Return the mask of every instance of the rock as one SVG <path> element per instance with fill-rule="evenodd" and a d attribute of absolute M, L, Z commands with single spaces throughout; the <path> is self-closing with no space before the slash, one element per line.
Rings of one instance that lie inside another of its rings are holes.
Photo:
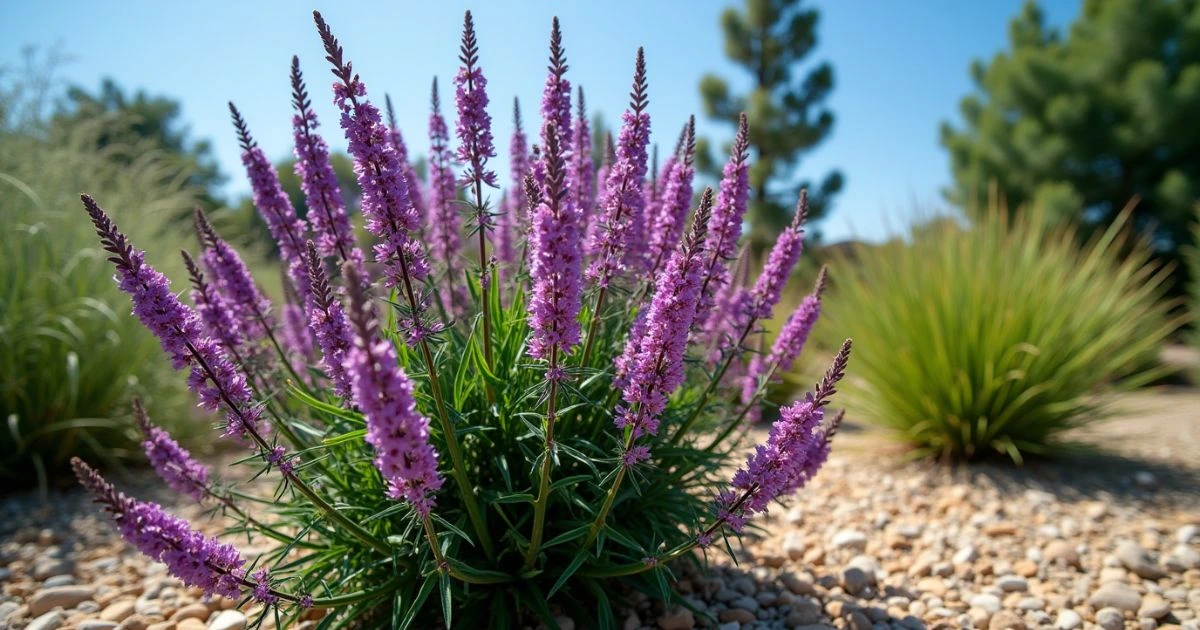
<path fill-rule="evenodd" d="M 788 533 L 784 538 L 782 545 L 782 552 L 789 558 L 794 561 L 802 559 L 807 546 L 804 541 L 803 533 L 796 531 Z"/>
<path fill-rule="evenodd" d="M 725 622 L 751 623 L 757 619 L 754 613 L 748 610 L 740 608 L 730 608 L 719 613 L 718 617 L 720 621 Z"/>
<path fill-rule="evenodd" d="M 63 625 L 65 617 L 60 610 L 52 610 L 41 615 L 36 618 L 25 627 L 25 630 L 55 630 Z"/>
<path fill-rule="evenodd" d="M 867 541 L 866 535 L 856 530 L 844 529 L 837 532 L 833 537 L 831 541 L 833 545 L 838 548 L 859 549 L 865 549 Z"/>
<path fill-rule="evenodd" d="M 575 630 L 575 621 L 570 617 L 562 615 L 555 616 L 555 621 L 561 630 Z"/>
<path fill-rule="evenodd" d="M 103 620 L 119 622 L 134 614 L 134 600 L 126 599 L 112 603 L 101 612 L 100 617 Z"/>
<path fill-rule="evenodd" d="M 1188 524 L 1179 528 L 1176 532 L 1176 541 L 1180 544 L 1188 544 L 1195 538 L 1200 537 L 1200 525 L 1192 524 Z"/>
<path fill-rule="evenodd" d="M 668 613 L 658 617 L 657 622 L 658 626 L 663 630 L 689 630 L 695 627 L 695 620 L 692 612 L 688 608 L 678 607 L 674 612 Z M 634 627 L 638 627 L 641 623 L 636 623 L 636 617 Z"/>
<path fill-rule="evenodd" d="M 1047 543 L 1043 550 L 1043 556 L 1047 562 L 1052 563 L 1059 561 L 1067 565 L 1079 567 L 1079 555 L 1073 546 L 1065 541 L 1056 539 Z"/>
<path fill-rule="evenodd" d="M 867 575 L 861 569 L 854 567 L 850 567 L 842 571 L 841 578 L 841 585 L 846 591 L 852 595 L 857 595 L 869 586 L 869 581 Z"/>
<path fill-rule="evenodd" d="M 17 602 L 11 601 L 0 603 L 0 622 L 4 622 L 8 620 L 8 618 L 14 614 L 20 606 Z"/>
<path fill-rule="evenodd" d="M 201 603 L 194 603 L 183 607 L 178 610 L 171 616 L 170 620 L 177 622 L 192 618 L 203 620 L 207 619 L 209 615 L 209 611 L 207 606 Z"/>
<path fill-rule="evenodd" d="M 43 588 L 51 588 L 61 586 L 71 585 L 75 583 L 75 579 L 73 575 L 69 574 L 60 574 L 47 578 L 42 585 Z"/>
<path fill-rule="evenodd" d="M 1016 574 L 1026 578 L 1035 576 L 1038 571 L 1038 566 L 1037 562 L 1031 559 L 1022 559 L 1013 564 L 1013 569 Z"/>
<path fill-rule="evenodd" d="M 1036 611 L 1042 611 L 1045 607 L 1045 600 L 1038 597 L 1024 597 L 1018 602 L 1016 607 L 1021 610 Z"/>
<path fill-rule="evenodd" d="M 1007 536 L 1011 536 L 1017 534 L 1017 528 L 1015 524 L 1007 522 L 1000 522 L 985 526 L 983 530 L 984 534 L 990 537 Z"/>
<path fill-rule="evenodd" d="M 1188 545 L 1184 544 L 1176 545 L 1163 563 L 1170 569 L 1175 572 L 1183 572 L 1189 569 L 1193 569 L 1200 568 L 1200 552 Z"/>
<path fill-rule="evenodd" d="M 799 525 L 803 522 L 804 514 L 802 506 L 796 505 L 789 509 L 785 516 L 785 522 L 791 525 Z"/>
<path fill-rule="evenodd" d="M 850 612 L 845 618 L 847 626 L 850 630 L 871 630 L 872 624 L 866 614 L 861 611 L 856 610 Z"/>
<path fill-rule="evenodd" d="M 42 615 L 57 607 L 69 609 L 84 601 L 91 599 L 95 590 L 92 586 L 62 586 L 53 588 L 39 590 L 29 599 L 28 604 L 30 614 L 35 616 Z"/>
<path fill-rule="evenodd" d="M 1126 584 L 1115 582 L 1109 582 L 1100 587 L 1087 601 L 1095 608 L 1111 607 L 1130 612 L 1137 611 L 1141 604 L 1141 595 Z"/>
<path fill-rule="evenodd" d="M 1152 487 L 1158 484 L 1157 477 L 1152 473 L 1148 471 L 1136 471 L 1133 476 L 1133 480 L 1137 485 L 1145 487 Z"/>
<path fill-rule="evenodd" d="M 740 630 L 741 624 L 735 621 L 730 621 L 732 622 L 723 623 L 718 626 L 718 630 Z"/>
<path fill-rule="evenodd" d="M 116 628 L 118 624 L 112 621 L 98 620 L 90 620 L 82 622 L 77 626 L 78 630 L 112 630 Z"/>
<path fill-rule="evenodd" d="M 44 557 L 38 559 L 33 568 L 31 574 L 33 579 L 41 581 L 54 576 L 72 574 L 74 570 L 74 563 L 67 559 L 56 557 Z"/>
<path fill-rule="evenodd" d="M 968 564 L 973 562 L 979 557 L 977 549 L 972 545 L 967 545 L 957 550 L 952 559 L 952 564 L 956 566 Z"/>
<path fill-rule="evenodd" d="M 1146 551 L 1135 542 L 1127 540 L 1122 542 L 1118 545 L 1114 555 L 1125 568 L 1146 579 L 1158 579 L 1165 576 L 1165 572 L 1157 566 Z"/>
<path fill-rule="evenodd" d="M 1096 623 L 1105 630 L 1123 630 L 1124 626 L 1124 619 L 1121 611 L 1111 607 L 1099 609 L 1096 614 Z"/>
<path fill-rule="evenodd" d="M 994 614 L 1000 610 L 1002 605 L 1000 599 L 994 595 L 984 593 L 971 598 L 970 603 L 971 607 L 984 609 L 990 613 Z"/>
<path fill-rule="evenodd" d="M 1015 575 L 1005 575 L 996 580 L 996 584 L 1003 592 L 1025 592 L 1028 588 L 1028 581 L 1023 577 Z"/>
<path fill-rule="evenodd" d="M 187 618 L 180 621 L 175 625 L 176 630 L 205 630 L 206 626 L 202 620 L 194 618 Z"/>
<path fill-rule="evenodd" d="M 1006 610 L 1002 610 L 992 616 L 988 624 L 988 630 L 1026 630 L 1026 625 L 1022 618 L 1014 612 Z"/>
<path fill-rule="evenodd" d="M 1062 630 L 1076 630 L 1082 627 L 1084 622 L 1082 616 L 1073 610 L 1069 609 L 1065 609 L 1060 611 L 1055 622 L 1055 628 Z"/>
<path fill-rule="evenodd" d="M 1137 616 L 1142 618 L 1161 619 L 1171 612 L 1170 604 L 1160 596 L 1151 594 L 1143 598 L 1141 605 L 1138 609 Z"/>
<path fill-rule="evenodd" d="M 247 617 L 242 613 L 236 610 L 224 610 L 208 625 L 208 630 L 243 630 L 247 624 Z"/>
<path fill-rule="evenodd" d="M 743 596 L 730 603 L 730 607 L 746 609 L 753 612 L 758 610 L 759 604 L 756 599 L 748 596 Z"/>
<path fill-rule="evenodd" d="M 780 582 L 792 593 L 798 595 L 811 595 L 815 594 L 814 586 L 810 581 L 802 579 L 791 572 L 783 572 L 779 578 Z"/>
<path fill-rule="evenodd" d="M 822 607 L 816 600 L 806 597 L 798 599 L 792 606 L 792 610 L 787 617 L 787 624 L 791 626 L 806 625 L 818 623 L 822 617 Z"/>

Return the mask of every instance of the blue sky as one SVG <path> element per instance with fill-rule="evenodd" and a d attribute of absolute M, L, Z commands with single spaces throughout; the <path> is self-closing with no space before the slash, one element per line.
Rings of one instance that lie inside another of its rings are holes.
<path fill-rule="evenodd" d="M 444 102 L 451 99 L 445 88 L 454 72 L 463 9 L 474 10 L 500 151 L 506 151 L 512 96 L 520 96 L 527 126 L 533 125 L 544 74 L 550 18 L 557 13 L 562 22 L 572 83 L 584 85 L 590 110 L 615 123 L 625 105 L 636 47 L 646 46 L 655 141 L 669 147 L 689 113 L 698 113 L 698 133 L 725 142 L 733 130 L 702 118 L 697 86 L 700 75 L 712 70 L 743 86 L 747 80 L 723 55 L 717 16 L 729 2 L 706 0 L 683 2 L 617 0 L 604 2 L 389 2 L 317 3 L 374 97 L 390 92 L 411 151 L 425 153 L 430 79 L 442 77 Z M 127 88 L 143 88 L 180 99 L 194 136 L 212 140 L 233 194 L 247 191 L 225 102 L 237 102 L 257 139 L 274 159 L 290 153 L 289 62 L 298 53 L 331 146 L 343 147 L 328 89 L 330 79 L 307 4 L 271 2 L 12 2 L 0 2 L 0 67 L 19 63 L 21 49 L 29 44 L 70 54 L 73 60 L 61 69 L 61 78 L 93 88 L 107 75 Z M 800 175 L 817 179 L 833 167 L 841 169 L 848 182 L 823 230 L 831 241 L 853 236 L 878 240 L 904 224 L 917 208 L 938 207 L 949 176 L 948 160 L 937 139 L 939 122 L 956 116 L 958 100 L 972 88 L 966 71 L 972 58 L 988 57 L 1005 46 L 1008 19 L 1020 9 L 1020 0 L 963 1 L 959 0 L 818 0 L 820 43 L 812 59 L 832 62 L 837 86 L 828 104 L 838 119 L 832 136 L 801 163 Z M 1065 26 L 1077 15 L 1081 0 L 1047 0 L 1043 2 L 1050 25 Z"/>

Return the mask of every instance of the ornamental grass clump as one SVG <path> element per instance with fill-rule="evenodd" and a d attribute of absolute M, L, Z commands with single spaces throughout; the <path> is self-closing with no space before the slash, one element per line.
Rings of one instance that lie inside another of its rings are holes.
<path fill-rule="evenodd" d="M 705 189 L 691 209 L 693 127 L 690 120 L 661 190 L 651 187 L 649 94 L 644 53 L 637 50 L 629 108 L 601 180 L 590 158 L 582 102 L 573 110 L 561 29 L 555 20 L 536 150 L 519 124 L 511 141 L 511 187 L 499 191 L 483 57 L 468 12 L 454 85 L 454 141 L 434 87 L 429 132 L 432 151 L 429 182 L 417 179 L 394 123 L 386 122 L 328 23 L 314 15 L 333 74 L 332 97 L 363 193 L 362 208 L 371 243 L 355 241 L 298 58 L 292 60 L 291 85 L 298 173 L 310 208 L 307 221 L 297 218 L 235 105 L 230 107 L 258 207 L 277 242 L 292 300 L 272 305 L 233 250 L 198 211 L 201 254 L 183 254 L 193 288 L 185 301 L 93 198 L 82 200 L 137 318 L 153 332 L 204 408 L 218 412 L 222 436 L 247 450 L 247 474 L 219 479 L 136 407 L 147 460 L 176 494 L 215 508 L 228 536 L 213 537 L 156 506 L 123 495 L 86 462 L 74 461 L 76 473 L 132 544 L 208 595 L 250 599 L 280 622 L 319 618 L 321 628 L 350 625 L 506 627 L 553 620 L 563 611 L 601 627 L 614 627 L 616 599 L 631 588 L 672 600 L 672 560 L 704 561 L 714 544 L 725 550 L 753 516 L 800 490 L 825 462 L 838 419 L 825 413 L 850 357 L 847 340 L 812 393 L 784 408 L 765 441 L 747 456 L 745 427 L 780 371 L 794 361 L 819 311 L 819 290 L 797 310 L 769 356 L 747 351 L 771 315 L 802 246 L 805 196 L 755 284 L 732 272 L 746 203 L 747 131 L 744 119 L 719 191 Z M 231 545 L 247 537 L 269 550 L 250 558 Z"/>
<path fill-rule="evenodd" d="M 1020 462 L 1028 456 L 1053 454 L 1071 446 L 1065 432 L 1103 417 L 1111 393 L 1150 383 L 1169 370 L 1157 362 L 1162 345 L 1185 320 L 1176 311 L 1177 301 L 1167 297 L 1170 268 L 1154 261 L 1151 247 L 1130 237 L 1128 209 L 1111 227 L 1081 247 L 1072 227 L 1051 224 L 1042 210 L 1029 207 L 1012 216 L 1001 207 L 992 207 L 965 228 L 947 219 L 913 230 L 909 239 L 863 249 L 839 263 L 827 314 L 854 335 L 860 363 L 848 390 L 855 413 L 893 430 L 918 453 L 954 460 L 998 456 Z"/>

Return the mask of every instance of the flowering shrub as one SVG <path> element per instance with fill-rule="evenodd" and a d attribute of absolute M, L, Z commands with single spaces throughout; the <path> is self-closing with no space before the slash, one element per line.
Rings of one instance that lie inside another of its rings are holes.
<path fill-rule="evenodd" d="M 824 413 L 847 364 L 849 341 L 811 394 L 783 409 L 780 419 L 731 479 L 726 465 L 747 433 L 742 430 L 776 374 L 794 361 L 817 315 L 819 293 L 797 310 L 770 355 L 751 359 L 744 347 L 770 313 L 801 250 L 805 197 L 753 286 L 730 274 L 747 199 L 747 129 L 743 120 L 718 194 L 706 188 L 692 212 L 692 123 L 663 173 L 647 173 L 650 122 L 644 57 L 637 53 L 630 104 L 603 180 L 582 152 L 584 108 L 573 117 L 565 53 L 555 20 L 538 143 L 531 156 L 520 124 L 512 141 L 514 179 L 494 210 L 488 192 L 498 186 L 487 87 L 469 12 L 454 87 L 456 118 L 453 153 L 435 82 L 430 123 L 430 182 L 420 182 L 407 160 L 398 128 L 384 120 L 324 19 L 314 15 L 335 78 L 332 93 L 361 187 L 365 226 L 375 239 L 368 257 L 353 236 L 298 60 L 291 65 L 297 169 L 311 214 L 299 220 L 237 107 L 230 106 L 257 207 L 276 238 L 294 301 L 272 306 L 233 250 L 198 212 L 201 256 L 185 256 L 193 287 L 186 305 L 92 197 L 82 200 L 139 319 L 154 332 L 205 408 L 221 413 L 223 435 L 248 447 L 256 481 L 236 490 L 194 459 L 137 407 L 146 456 L 175 492 L 220 507 L 233 532 L 279 542 L 254 560 L 153 505 L 124 496 L 83 461 L 74 461 L 78 477 L 113 517 L 127 541 L 206 594 L 253 599 L 284 620 L 319 617 L 324 623 L 501 625 L 528 615 L 554 626 L 551 605 L 596 610 L 600 625 L 613 626 L 611 594 L 617 581 L 670 599 L 671 561 L 740 533 L 750 517 L 802 488 L 825 461 L 838 422 Z"/>

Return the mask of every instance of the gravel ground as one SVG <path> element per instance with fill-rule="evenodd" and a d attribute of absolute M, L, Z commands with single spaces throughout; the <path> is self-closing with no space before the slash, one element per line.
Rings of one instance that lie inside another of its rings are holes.
<path fill-rule="evenodd" d="M 680 589 L 694 607 L 712 617 L 634 599 L 624 615 L 625 628 L 848 628 L 856 630 L 895 628 L 1177 628 L 1200 629 L 1200 392 L 1181 390 L 1128 399 L 1125 416 L 1082 435 L 1099 443 L 1103 450 L 1056 463 L 1033 462 L 1021 469 L 989 464 L 955 468 L 924 463 L 904 463 L 903 455 L 877 434 L 849 424 L 840 437 L 830 464 L 789 510 L 777 509 L 743 542 L 735 562 L 716 552 L 707 577 L 682 564 Z M 80 491 L 53 494 L 47 504 L 31 493 L 0 500 L 0 628 L 51 630 L 56 628 L 176 630 L 243 629 L 255 611 L 238 611 L 227 599 L 207 602 L 128 548 Z M 153 499 L 158 486 L 148 478 L 140 492 Z M 589 626 L 581 614 L 576 621 L 562 618 L 564 627 Z M 174 509 L 195 519 L 201 516 L 193 505 Z"/>

